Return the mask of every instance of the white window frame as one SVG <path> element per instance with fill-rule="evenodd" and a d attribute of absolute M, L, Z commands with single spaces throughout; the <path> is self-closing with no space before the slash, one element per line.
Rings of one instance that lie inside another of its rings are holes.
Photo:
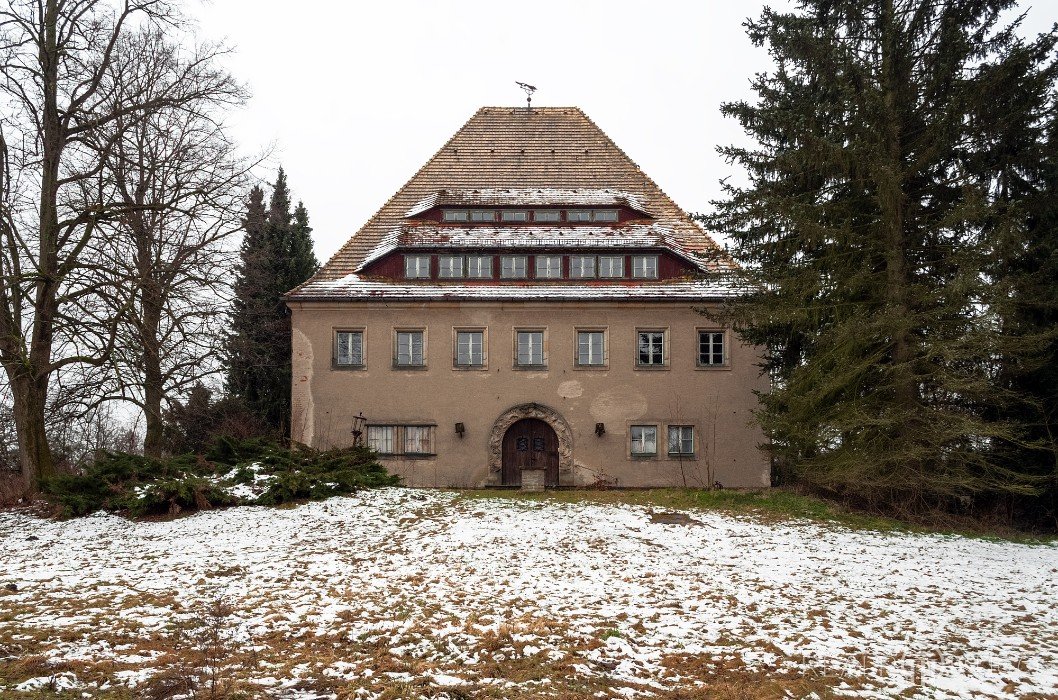
<path fill-rule="evenodd" d="M 629 432 L 630 440 L 630 453 L 632 457 L 652 457 L 657 455 L 657 444 L 658 426 L 655 424 L 639 424 L 630 426 Z M 646 436 L 648 431 L 652 432 L 652 436 L 649 443 Z M 640 431 L 640 439 L 637 441 L 637 430 Z M 652 444 L 652 449 L 646 449 L 648 444 Z M 641 446 L 637 450 L 637 442 Z"/>
<path fill-rule="evenodd" d="M 728 366 L 728 343 L 726 330 L 711 328 L 698 328 L 696 335 L 696 363 L 699 368 L 722 368 Z M 709 336 L 707 356 L 707 361 L 703 362 L 703 344 L 702 340 L 705 335 Z M 714 361 L 716 353 L 715 348 L 717 335 L 720 340 L 720 362 Z"/>
<path fill-rule="evenodd" d="M 366 364 L 366 354 L 365 329 L 336 329 L 334 333 L 334 366 L 338 368 L 363 368 Z M 347 335 L 351 337 L 358 337 L 359 341 L 359 349 L 358 353 L 354 352 L 350 349 L 348 361 L 344 361 L 340 351 L 342 342 L 342 335 Z"/>
<path fill-rule="evenodd" d="M 366 429 L 366 442 L 367 446 L 382 455 L 388 455 L 399 454 L 396 452 L 397 444 L 397 425 L 368 425 Z M 387 449 L 379 449 L 380 442 L 382 447 Z"/>
<path fill-rule="evenodd" d="M 410 279 L 429 279 L 431 276 L 431 260 L 432 256 L 428 254 L 407 254 L 404 256 L 405 268 L 405 278 Z"/>
<path fill-rule="evenodd" d="M 497 219 L 495 210 L 487 210 L 479 209 L 470 211 L 470 221 L 473 223 L 494 223 Z"/>
<path fill-rule="evenodd" d="M 594 279 L 597 275 L 597 260 L 595 255 L 570 255 L 570 270 L 569 275 L 571 279 Z M 584 264 L 585 261 L 590 261 L 590 274 L 585 273 Z"/>
<path fill-rule="evenodd" d="M 453 361 L 455 367 L 465 369 L 481 369 L 487 367 L 487 330 L 483 328 L 454 328 L 454 348 Z M 470 362 L 460 362 L 463 346 L 462 339 L 463 335 L 470 336 L 476 335 L 481 336 L 477 344 L 478 362 L 474 362 L 474 344 L 472 336 L 467 347 Z"/>
<path fill-rule="evenodd" d="M 576 222 L 580 223 L 592 221 L 592 210 L 588 209 L 568 209 L 566 212 L 566 222 Z"/>
<path fill-rule="evenodd" d="M 510 222 L 523 223 L 529 221 L 529 210 L 502 210 L 500 214 L 500 221 L 505 222 L 512 223 Z"/>
<path fill-rule="evenodd" d="M 490 255 L 467 255 L 466 276 L 469 279 L 492 279 L 494 267 L 494 256 Z M 483 270 L 481 265 L 481 261 L 485 261 L 485 269 Z"/>
<path fill-rule="evenodd" d="M 653 368 L 664 367 L 668 365 L 668 334 L 666 329 L 636 329 L 636 343 L 635 358 L 636 366 Z M 642 340 L 644 335 L 655 336 L 660 336 L 660 346 L 661 358 L 659 362 L 653 362 L 654 338 L 651 338 L 650 345 L 650 353 L 651 359 L 647 362 L 642 362 Z"/>
<path fill-rule="evenodd" d="M 534 328 L 519 328 L 514 330 L 514 363 L 515 367 L 541 368 L 546 367 L 548 362 L 547 349 L 547 336 L 546 329 Z M 522 335 L 534 337 L 538 335 L 538 345 L 529 342 L 529 362 L 522 362 Z M 534 350 L 538 350 L 540 362 L 536 363 L 532 362 Z"/>
<path fill-rule="evenodd" d="M 501 279 L 523 279 L 527 278 L 528 272 L 528 256 L 524 255 L 500 255 L 500 275 Z M 520 274 L 517 266 L 513 265 L 508 272 L 508 262 L 513 263 L 520 260 Z"/>
<path fill-rule="evenodd" d="M 562 221 L 562 214 L 561 210 L 542 209 L 542 210 L 533 210 L 533 219 L 535 222 L 548 223 L 556 223 Z"/>
<path fill-rule="evenodd" d="M 397 368 L 426 368 L 427 347 L 426 333 L 425 329 L 407 328 L 394 329 L 394 342 L 393 365 Z M 401 344 L 403 334 L 409 336 L 407 354 L 410 361 L 405 363 L 401 363 L 401 354 L 404 349 Z M 415 363 L 415 343 L 414 338 L 417 334 L 419 338 L 419 347 L 420 351 L 419 362 Z"/>
<path fill-rule="evenodd" d="M 402 454 L 412 456 L 431 456 L 435 454 L 434 447 L 434 425 L 404 425 L 402 429 Z"/>
<path fill-rule="evenodd" d="M 469 214 L 468 210 L 446 209 L 442 211 L 442 222 L 465 222 L 469 221 Z"/>
<path fill-rule="evenodd" d="M 599 255 L 597 263 L 598 278 L 624 278 L 624 271 L 625 255 Z"/>
<path fill-rule="evenodd" d="M 608 363 L 607 333 L 605 329 L 597 328 L 577 328 L 575 335 L 576 340 L 575 355 L 575 366 L 583 368 L 606 368 Z M 596 349 L 590 338 L 597 335 L 602 337 L 598 349 L 598 355 L 596 355 Z M 582 336 L 589 336 L 588 345 L 584 344 Z M 587 356 L 582 352 L 586 346 Z"/>
<path fill-rule="evenodd" d="M 596 222 L 603 222 L 610 223 L 617 222 L 619 219 L 618 209 L 597 209 L 592 211 L 592 220 Z"/>
<path fill-rule="evenodd" d="M 536 279 L 563 279 L 563 255 L 536 255 L 534 259 L 534 270 Z M 548 265 L 541 267 L 541 261 L 548 261 Z M 550 264 L 557 261 L 557 269 Z M 543 269 L 548 274 L 541 274 Z"/>
<path fill-rule="evenodd" d="M 438 278 L 453 279 L 460 279 L 465 276 L 466 262 L 464 256 L 460 255 L 446 254 L 442 254 L 438 256 Z M 452 262 L 457 263 L 457 267 L 453 267 Z"/>
<path fill-rule="evenodd" d="M 670 456 L 681 457 L 694 456 L 695 452 L 695 438 L 693 425 L 681 425 L 669 425 L 667 432 L 667 451 Z M 673 451 L 673 443 L 674 431 L 678 437 L 676 441 L 677 445 L 677 449 Z M 685 449 L 689 444 L 689 450 Z"/>
<path fill-rule="evenodd" d="M 658 279 L 658 255 L 634 255 L 632 258 L 632 277 L 642 279 Z"/>

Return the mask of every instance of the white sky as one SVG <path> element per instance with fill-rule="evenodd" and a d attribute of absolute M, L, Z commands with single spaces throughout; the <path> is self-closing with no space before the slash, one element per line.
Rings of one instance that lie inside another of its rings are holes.
<path fill-rule="evenodd" d="M 216 0 L 198 8 L 198 39 L 226 40 L 237 49 L 228 66 L 254 93 L 249 106 L 231 119 L 234 136 L 248 152 L 273 143 L 276 163 L 285 166 L 294 197 L 308 206 L 318 258 L 325 262 L 481 105 L 525 105 L 517 80 L 536 85 L 535 106 L 579 106 L 687 211 L 706 211 L 719 193 L 718 180 L 738 172 L 718 157 L 715 146 L 745 140 L 736 122 L 719 116 L 719 103 L 749 96 L 749 78 L 770 66 L 765 50 L 752 47 L 741 25 L 746 16 L 758 17 L 765 2 L 708 0 L 633 2 L 626 0 L 537 0 L 515 3 L 498 0 L 300 0 L 296 3 L 267 0 Z M 1036 0 L 1027 10 L 1025 33 L 1034 35 L 1058 19 L 1058 0 Z M 777 9 L 790 5 L 786 0 L 768 3 Z"/>

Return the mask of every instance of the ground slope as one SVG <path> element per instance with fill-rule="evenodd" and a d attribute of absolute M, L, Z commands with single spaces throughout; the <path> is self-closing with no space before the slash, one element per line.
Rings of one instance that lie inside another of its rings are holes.
<path fill-rule="evenodd" d="M 271 697 L 620 697 L 827 696 L 1007 697 L 1058 694 L 1058 547 L 985 541 L 952 536 L 863 532 L 805 522 L 770 523 L 712 512 L 658 513 L 642 507 L 497 499 L 473 500 L 443 492 L 386 489 L 285 509 L 242 507 L 163 522 L 133 523 L 109 514 L 57 523 L 20 513 L 0 514 L 0 585 L 13 583 L 18 590 L 0 589 L 0 695 L 13 697 L 43 687 L 96 696 L 170 697 L 189 675 L 205 675 Z"/>

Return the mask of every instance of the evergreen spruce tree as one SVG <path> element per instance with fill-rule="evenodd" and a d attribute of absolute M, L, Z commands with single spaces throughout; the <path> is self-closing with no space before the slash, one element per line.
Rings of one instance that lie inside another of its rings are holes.
<path fill-rule="evenodd" d="M 751 292 L 721 315 L 748 341 L 764 346 L 775 389 L 762 399 L 759 417 L 779 461 L 811 485 L 879 502 L 927 507 L 982 493 L 1033 493 L 1037 483 L 995 456 L 988 445 L 1020 442 L 1019 425 L 994 409 L 1016 403 L 1016 392 L 995 382 L 995 360 L 1003 348 L 988 269 L 997 231 L 1009 229 L 1019 212 L 997 204 L 981 169 L 995 165 L 976 158 L 982 131 L 1002 131 L 1003 110 L 985 109 L 984 101 L 1032 110 L 1020 96 L 1025 80 L 1002 84 L 990 79 L 1025 48 L 1011 27 L 999 27 L 999 17 L 1014 0 L 806 0 L 791 14 L 769 10 L 746 26 L 754 44 L 768 46 L 776 67 L 753 81 L 757 99 L 723 105 L 758 143 L 753 148 L 725 147 L 721 153 L 747 170 L 746 186 L 728 185 L 708 224 L 732 237 L 734 257 L 742 266 L 733 276 Z M 1038 54 L 1022 71 L 1026 80 L 1046 70 Z"/>
<path fill-rule="evenodd" d="M 245 235 L 240 252 L 241 259 L 235 283 L 231 334 L 228 345 L 228 392 L 241 401 L 255 417 L 278 433 L 288 435 L 291 388 L 291 325 L 282 295 L 307 279 L 319 268 L 313 251 L 307 210 L 300 202 L 293 215 L 290 210 L 291 198 L 284 171 L 280 168 L 266 211 L 263 191 L 258 186 L 251 191 L 244 223 Z"/>

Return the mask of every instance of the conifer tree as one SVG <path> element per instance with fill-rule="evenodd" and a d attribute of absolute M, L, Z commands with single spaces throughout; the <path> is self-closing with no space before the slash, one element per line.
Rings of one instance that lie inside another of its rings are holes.
<path fill-rule="evenodd" d="M 288 434 L 291 390 L 291 329 L 289 317 L 281 296 L 316 273 L 318 263 L 313 252 L 307 210 L 300 202 L 292 215 L 290 193 L 284 171 L 280 168 L 266 211 L 263 191 L 258 186 L 251 191 L 244 223 L 245 235 L 240 252 L 241 259 L 235 283 L 231 334 L 228 345 L 228 391 L 234 397 L 241 400 L 250 412 L 264 424 L 281 434 Z"/>
<path fill-rule="evenodd" d="M 1024 68 L 1021 80 L 1002 84 L 990 78 L 1024 49 L 1012 26 L 999 26 L 999 17 L 1014 0 L 808 0 L 788 14 L 769 10 L 746 26 L 753 43 L 768 47 L 776 66 L 752 82 L 758 99 L 723 106 L 758 143 L 754 148 L 724 147 L 720 153 L 747 169 L 748 185 L 728 185 L 707 223 L 730 236 L 740 269 L 733 275 L 752 292 L 722 314 L 746 340 L 764 346 L 775 389 L 762 398 L 759 416 L 779 460 L 812 485 L 877 501 L 919 506 L 982 493 L 1032 493 L 1035 482 L 996 457 L 986 446 L 1020 440 L 1017 422 L 1003 417 L 994 407 L 1015 403 L 1016 393 L 995 383 L 995 362 L 1002 345 L 987 269 L 996 231 L 1008 229 L 1020 214 L 997 204 L 981 170 L 995 165 L 975 159 L 975 135 L 985 130 L 1002 131 L 1003 110 L 983 109 L 983 100 L 1031 110 L 1017 99 L 1029 79 L 1046 70 L 1038 53 Z"/>

